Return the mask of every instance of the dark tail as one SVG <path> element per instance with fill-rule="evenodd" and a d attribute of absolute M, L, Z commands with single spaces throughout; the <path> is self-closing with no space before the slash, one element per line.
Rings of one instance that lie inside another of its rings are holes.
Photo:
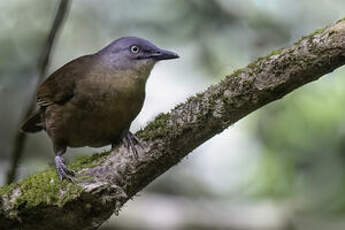
<path fill-rule="evenodd" d="M 22 133 L 23 132 L 27 132 L 32 133 L 38 132 L 43 130 L 43 124 L 41 116 L 41 112 L 39 111 L 34 114 L 28 119 L 25 121 L 21 128 Z"/>

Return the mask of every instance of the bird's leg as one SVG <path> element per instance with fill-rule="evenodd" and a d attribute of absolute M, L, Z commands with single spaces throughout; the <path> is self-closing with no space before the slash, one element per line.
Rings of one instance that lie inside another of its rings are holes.
<path fill-rule="evenodd" d="M 66 150 L 66 146 L 54 146 L 55 158 L 56 170 L 60 180 L 67 179 L 71 181 L 74 181 L 75 172 L 67 167 L 62 156 L 65 152 Z"/>
<path fill-rule="evenodd" d="M 144 148 L 139 139 L 133 134 L 128 130 L 130 129 L 127 129 L 123 131 L 121 136 L 121 140 L 126 148 L 133 153 L 134 158 L 137 159 L 138 159 L 138 152 L 136 146 L 137 145 L 143 149 L 145 149 Z"/>

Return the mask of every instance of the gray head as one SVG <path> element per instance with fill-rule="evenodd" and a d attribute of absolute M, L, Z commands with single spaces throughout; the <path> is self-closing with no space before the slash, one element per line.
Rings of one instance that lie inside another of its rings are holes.
<path fill-rule="evenodd" d="M 158 48 L 157 46 L 150 42 L 146 40 L 136 37 L 123 37 L 114 41 L 104 48 L 97 53 L 105 58 L 106 62 L 115 68 L 124 70 L 131 69 L 135 70 L 136 69 L 149 68 L 151 70 L 155 63 L 162 60 L 173 59 L 180 57 L 176 53 L 166 50 Z"/>

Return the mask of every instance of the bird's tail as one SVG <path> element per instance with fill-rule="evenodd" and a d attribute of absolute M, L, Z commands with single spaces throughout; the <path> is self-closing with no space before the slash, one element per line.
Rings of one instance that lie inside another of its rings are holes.
<path fill-rule="evenodd" d="M 35 112 L 32 116 L 27 119 L 21 127 L 21 131 L 24 132 L 34 133 L 43 130 L 43 124 L 41 115 L 41 111 Z"/>

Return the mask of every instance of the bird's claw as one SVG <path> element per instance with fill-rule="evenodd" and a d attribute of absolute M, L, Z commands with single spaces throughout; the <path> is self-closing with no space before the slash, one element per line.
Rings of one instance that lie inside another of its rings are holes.
<path fill-rule="evenodd" d="M 122 139 L 122 141 L 124 145 L 128 150 L 132 152 L 135 159 L 138 159 L 138 151 L 136 147 L 136 145 L 137 145 L 143 149 L 144 149 L 144 147 L 138 138 L 133 134 L 129 131 L 125 131 L 123 134 Z"/>
<path fill-rule="evenodd" d="M 74 176 L 76 175 L 75 171 L 68 168 L 67 167 L 65 164 L 62 156 L 56 156 L 55 159 L 56 168 L 58 175 L 60 179 L 61 180 L 66 179 L 71 181 L 74 182 L 75 180 Z"/>

